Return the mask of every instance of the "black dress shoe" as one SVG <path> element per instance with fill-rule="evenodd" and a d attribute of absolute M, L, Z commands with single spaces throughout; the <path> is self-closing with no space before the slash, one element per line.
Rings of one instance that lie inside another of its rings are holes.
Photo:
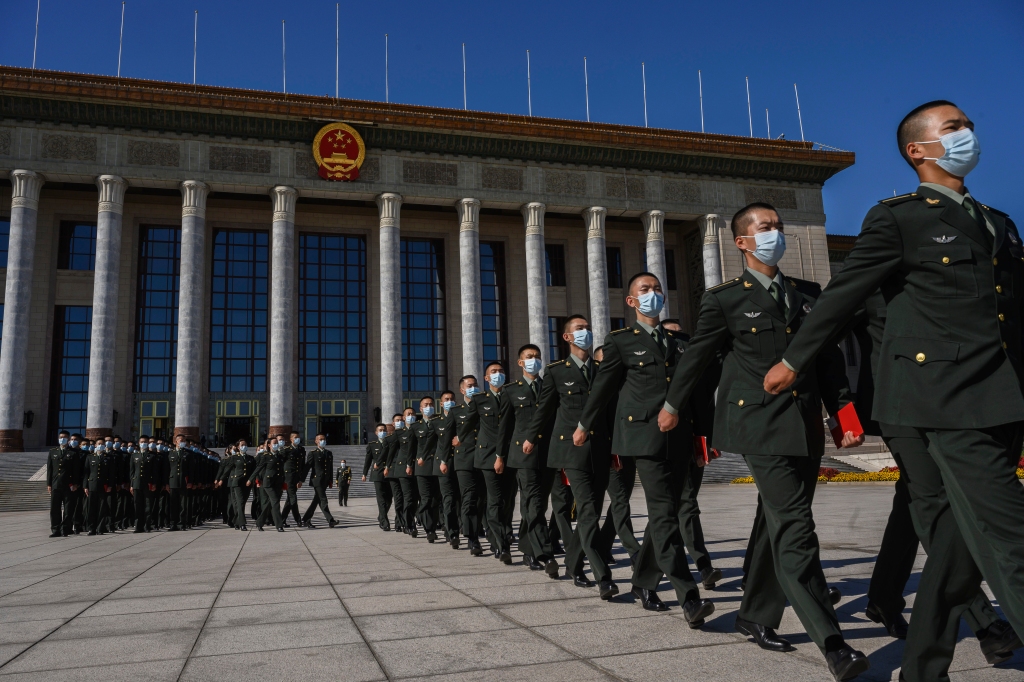
<path fill-rule="evenodd" d="M 905 640 L 908 632 L 908 624 L 901 613 L 885 614 L 876 604 L 870 603 L 866 606 L 865 614 L 868 619 L 876 623 L 882 624 L 886 629 L 890 636 L 897 639 Z"/>
<path fill-rule="evenodd" d="M 869 659 L 861 652 L 853 649 L 846 644 L 840 649 L 826 654 L 826 660 L 830 671 L 837 682 L 845 682 L 853 679 L 870 668 Z"/>
<path fill-rule="evenodd" d="M 428 541 L 428 543 L 432 544 L 436 542 L 437 538 L 437 537 L 436 533 L 432 532 L 428 532 L 426 536 Z"/>
<path fill-rule="evenodd" d="M 281 532 L 284 533 L 285 531 L 284 527 L 278 527 L 277 530 L 277 532 Z"/>
<path fill-rule="evenodd" d="M 59 531 L 54 531 L 56 532 L 52 532 L 49 536 L 51 538 L 55 538 L 62 537 L 62 533 Z"/>
<path fill-rule="evenodd" d="M 602 580 L 599 584 L 599 593 L 601 599 L 607 601 L 619 593 L 619 590 L 616 583 L 611 580 Z"/>
<path fill-rule="evenodd" d="M 418 528 L 414 526 L 414 527 L 411 528 L 410 533 L 411 537 L 416 538 L 418 537 Z"/>
<path fill-rule="evenodd" d="M 471 545 L 469 550 L 471 555 L 479 557 L 483 555 L 483 549 L 478 545 Z"/>
<path fill-rule="evenodd" d="M 89 536 L 93 536 L 97 535 L 97 532 L 94 530 L 87 532 L 88 537 Z"/>
<path fill-rule="evenodd" d="M 581 573 L 573 576 L 573 584 L 578 587 L 590 588 L 594 587 L 595 583 L 587 578 L 584 574 Z"/>
<path fill-rule="evenodd" d="M 829 599 L 832 605 L 835 606 L 841 601 L 842 597 L 841 591 L 837 588 L 833 587 L 828 587 L 828 593 Z"/>
<path fill-rule="evenodd" d="M 661 600 L 656 591 L 646 589 L 641 587 L 633 586 L 630 593 L 636 598 L 645 610 L 660 612 L 668 611 L 669 607 Z"/>
<path fill-rule="evenodd" d="M 337 520 L 332 518 L 329 522 L 329 528 L 333 528 L 337 525 L 338 521 Z"/>
<path fill-rule="evenodd" d="M 1024 644 L 1011 625 L 1003 620 L 998 620 L 989 627 L 985 635 L 979 639 L 982 652 L 990 665 L 997 665 L 1011 658 L 1015 649 L 1021 648 Z"/>
<path fill-rule="evenodd" d="M 537 559 L 532 556 L 528 555 L 524 555 L 523 560 L 523 564 L 527 566 L 531 570 L 535 571 L 544 569 L 544 565 L 540 563 Z"/>
<path fill-rule="evenodd" d="M 240 527 L 240 531 L 246 532 L 248 529 L 246 525 L 244 525 Z"/>
<path fill-rule="evenodd" d="M 787 640 L 778 636 L 774 629 L 737 617 L 735 624 L 736 631 L 753 638 L 754 642 L 761 648 L 770 651 L 784 652 L 794 649 Z"/>
<path fill-rule="evenodd" d="M 512 565 L 512 559 L 510 553 L 507 551 L 505 551 L 500 554 L 499 559 L 503 564 L 508 565 Z"/>
<path fill-rule="evenodd" d="M 264 532 L 264 529 L 262 525 L 257 525 L 257 530 L 260 532 Z"/>
<path fill-rule="evenodd" d="M 557 562 L 553 559 L 549 559 L 544 565 L 543 567 L 546 573 L 550 578 L 554 579 L 558 579 L 559 575 L 559 566 Z"/>
<path fill-rule="evenodd" d="M 705 619 L 715 611 L 715 606 L 712 601 L 705 599 L 693 599 L 682 604 L 683 615 L 691 629 L 695 629 L 701 627 L 704 623 Z"/>
<path fill-rule="evenodd" d="M 701 570 L 701 578 L 703 586 L 706 590 L 714 590 L 718 581 L 722 579 L 722 573 L 720 569 L 710 567 Z"/>

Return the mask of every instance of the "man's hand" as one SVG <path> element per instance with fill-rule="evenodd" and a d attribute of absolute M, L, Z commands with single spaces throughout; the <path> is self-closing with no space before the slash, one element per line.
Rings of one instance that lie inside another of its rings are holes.
<path fill-rule="evenodd" d="M 47 486 L 47 490 L 48 494 L 52 494 L 52 488 L 51 486 Z"/>
<path fill-rule="evenodd" d="M 678 414 L 671 414 L 663 408 L 659 411 L 658 420 L 659 429 L 663 432 L 667 432 L 673 430 L 678 424 L 679 419 Z"/>
<path fill-rule="evenodd" d="M 406 470 L 406 474 L 408 475 L 412 475 L 413 472 L 412 467 L 407 465 Z"/>
<path fill-rule="evenodd" d="M 424 460 L 423 458 L 419 458 L 416 460 L 418 466 L 423 466 L 424 464 Z"/>
<path fill-rule="evenodd" d="M 780 362 L 773 366 L 766 376 L 763 383 L 764 390 L 773 395 L 777 395 L 782 391 L 786 389 L 794 383 L 797 378 L 797 373 L 791 370 Z"/>
<path fill-rule="evenodd" d="M 533 453 L 534 446 L 529 440 L 525 440 L 523 444 L 522 449 L 524 454 L 528 455 Z"/>
<path fill-rule="evenodd" d="M 859 436 L 854 436 L 852 431 L 846 431 L 840 445 L 841 448 L 849 448 L 861 445 L 865 439 L 863 434 Z"/>
<path fill-rule="evenodd" d="M 588 437 L 587 431 L 583 428 L 577 427 L 577 428 L 573 435 L 573 442 L 575 446 L 582 446 L 586 441 Z"/>
<path fill-rule="evenodd" d="M 613 455 L 611 461 L 613 469 L 617 472 L 623 470 L 623 465 L 621 459 L 618 455 Z"/>
<path fill-rule="evenodd" d="M 442 474 L 447 474 L 448 472 L 448 467 L 446 463 L 442 462 L 440 465 L 440 470 Z"/>
<path fill-rule="evenodd" d="M 246 486 L 249 487 L 251 487 L 251 481 L 249 480 L 246 481 Z"/>
<path fill-rule="evenodd" d="M 388 473 L 388 469 L 386 466 L 383 471 L 383 476 L 387 477 Z"/>
<path fill-rule="evenodd" d="M 365 475 L 361 476 L 361 481 L 365 482 L 367 480 Z M 443 465 L 442 466 L 443 468 Z"/>
<path fill-rule="evenodd" d="M 164 485 L 163 488 L 164 491 L 168 491 L 170 490 L 169 485 Z"/>
<path fill-rule="evenodd" d="M 496 457 L 494 464 L 494 469 L 495 473 L 500 475 L 504 472 L 505 468 L 505 463 L 504 458 L 500 457 Z"/>
<path fill-rule="evenodd" d="M 457 436 L 452 439 L 452 444 L 455 448 L 456 447 L 460 445 L 460 441 L 458 437 Z"/>
<path fill-rule="evenodd" d="M 373 469 L 375 469 L 375 470 L 379 468 L 377 463 L 373 463 Z"/>
<path fill-rule="evenodd" d="M 129 491 L 132 496 L 134 496 L 134 489 L 133 487 L 129 487 Z"/>
<path fill-rule="evenodd" d="M 303 485 L 302 482 L 300 482 L 296 484 L 296 490 L 300 489 L 302 486 Z"/>
<path fill-rule="evenodd" d="M 86 487 L 86 489 L 84 489 L 85 496 L 88 497 L 89 495 L 89 491 Z"/>

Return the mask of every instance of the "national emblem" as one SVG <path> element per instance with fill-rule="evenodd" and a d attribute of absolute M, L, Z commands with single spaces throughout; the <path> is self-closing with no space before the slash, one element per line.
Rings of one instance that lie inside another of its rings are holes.
<path fill-rule="evenodd" d="M 313 155 L 318 167 L 318 173 L 321 178 L 334 181 L 352 181 L 357 179 L 365 157 L 365 143 L 357 131 L 349 125 L 339 122 L 326 125 L 317 133 L 312 146 Z"/>

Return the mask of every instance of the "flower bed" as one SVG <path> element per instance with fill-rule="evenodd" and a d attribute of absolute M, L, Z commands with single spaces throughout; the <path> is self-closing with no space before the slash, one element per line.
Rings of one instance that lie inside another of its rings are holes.
<path fill-rule="evenodd" d="M 840 472 L 836 469 L 823 467 L 819 469 L 818 481 L 842 483 L 855 482 L 890 482 L 897 481 L 900 475 L 898 467 L 887 467 L 877 472 L 860 472 L 856 473 Z M 732 484 L 746 484 L 755 483 L 752 476 L 733 479 Z M 1024 480 L 1024 458 L 1022 458 L 1016 471 L 1017 478 Z"/>

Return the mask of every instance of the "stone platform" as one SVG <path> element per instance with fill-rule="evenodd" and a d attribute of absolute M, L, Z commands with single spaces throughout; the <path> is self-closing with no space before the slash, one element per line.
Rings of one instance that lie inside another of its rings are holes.
<path fill-rule="evenodd" d="M 252 680 L 256 679 L 407 680 L 699 680 L 703 681 L 830 680 L 824 660 L 789 609 L 780 630 L 798 649 L 788 654 L 765 653 L 733 631 L 743 553 L 755 507 L 754 486 L 707 485 L 700 494 L 708 546 L 726 578 L 710 595 L 718 610 L 700 631 L 689 630 L 671 591 L 660 592 L 672 610 L 662 614 L 646 613 L 626 595 L 601 603 L 594 589 L 581 589 L 518 565 L 507 567 L 492 559 L 376 528 L 373 500 L 357 499 L 341 513 L 338 529 L 240 533 L 216 524 L 200 530 L 49 539 L 45 512 L 0 513 L 0 680 Z M 902 645 L 864 617 L 865 593 L 892 496 L 892 485 L 819 486 L 815 506 L 826 576 L 845 594 L 838 613 L 850 642 L 871 655 L 872 669 L 860 680 L 891 680 L 897 675 Z M 955 682 L 1024 680 L 1024 655 L 998 668 L 988 667 L 965 627 L 952 670 Z M 619 546 L 614 574 L 622 592 L 628 592 L 629 565 Z M 634 497 L 634 521 L 638 534 L 647 520 L 639 489 Z"/>

